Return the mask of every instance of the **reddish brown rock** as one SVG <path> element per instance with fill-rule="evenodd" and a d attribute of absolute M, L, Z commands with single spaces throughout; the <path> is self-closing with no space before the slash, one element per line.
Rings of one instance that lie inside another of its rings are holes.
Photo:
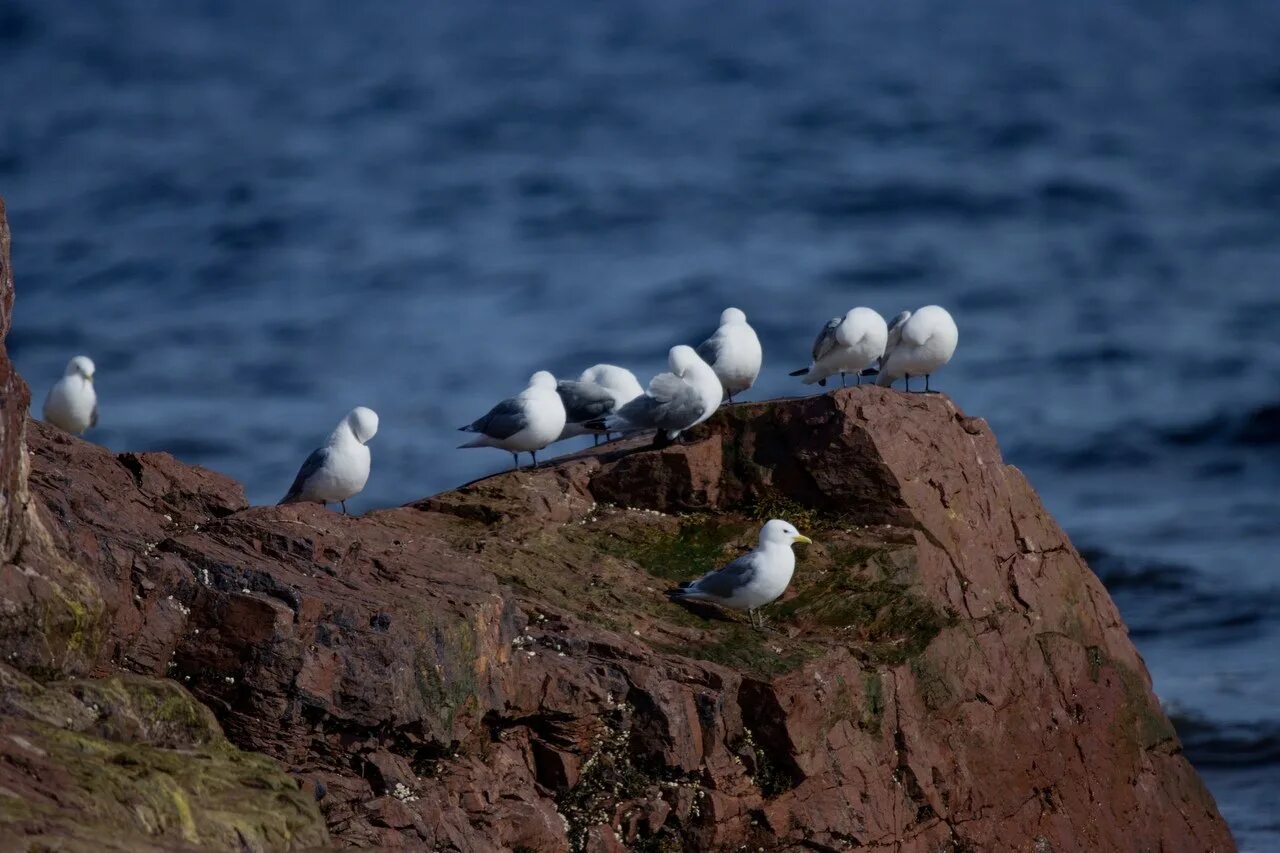
<path fill-rule="evenodd" d="M 181 684 L 213 712 L 231 744 L 282 762 L 317 802 L 335 843 L 379 848 L 489 850 L 859 849 L 864 850 L 1232 850 L 1229 832 L 1181 750 L 1113 604 L 1017 470 L 1004 464 L 986 423 L 963 415 L 945 398 L 862 387 L 811 398 L 732 407 L 696 431 L 687 445 L 655 450 L 638 441 L 610 445 L 543 469 L 502 474 L 410 506 L 350 518 L 309 505 L 247 509 L 235 483 L 154 453 L 118 455 L 6 414 L 5 433 L 31 446 L 31 508 L 6 527 L 22 543 L 39 527 L 42 547 L 92 604 L 73 643 L 59 620 L 0 622 L 17 652 L 14 668 L 43 679 L 88 673 Z M 660 591 L 750 548 L 761 520 L 778 514 L 793 521 L 817 543 L 802 550 L 792 592 L 771 608 L 772 632 L 752 631 L 741 618 L 669 604 Z M 51 586 L 5 580 L 5 604 L 24 614 L 57 597 Z M 40 789 L 0 780 L 23 801 L 49 795 L 57 780 Z M 161 736 L 123 723 L 115 737 Z"/>

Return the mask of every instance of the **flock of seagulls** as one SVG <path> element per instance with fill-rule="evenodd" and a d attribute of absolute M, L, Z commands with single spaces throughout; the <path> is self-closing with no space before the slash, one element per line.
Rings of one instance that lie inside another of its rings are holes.
<path fill-rule="evenodd" d="M 682 433 L 707 420 L 723 404 L 753 387 L 763 366 L 763 349 L 743 311 L 732 307 L 723 310 L 717 330 L 697 348 L 679 344 L 668 351 L 668 368 L 643 388 L 631 370 L 601 363 L 585 370 L 576 380 L 558 380 L 548 371 L 535 372 L 522 392 L 501 402 L 460 430 L 475 436 L 460 448 L 493 447 L 510 452 L 517 470 L 521 453 L 529 453 L 536 468 L 537 452 L 560 440 L 588 434 L 608 439 L 615 433 L 624 436 L 653 431 L 657 446 L 676 441 Z M 909 392 L 911 379 L 923 377 L 927 393 L 931 375 L 951 360 L 958 342 L 957 324 L 943 307 L 932 305 L 900 313 L 889 322 L 871 308 L 856 307 L 824 324 L 812 347 L 810 365 L 790 373 L 805 383 L 823 386 L 838 373 L 844 386 L 848 377 L 875 377 L 877 385 L 889 387 L 901 378 Z M 755 611 L 782 596 L 796 567 L 792 544 L 811 542 L 787 522 L 776 518 L 763 525 L 756 550 L 701 578 L 667 592 L 674 602 L 707 602 L 747 612 L 753 625 L 764 626 Z M 370 474 L 369 442 L 379 429 L 377 413 L 359 406 L 346 415 L 323 444 L 306 458 L 281 504 L 301 502 L 338 503 L 346 514 L 345 501 L 362 491 Z M 44 420 L 67 432 L 79 435 L 99 422 L 93 363 L 87 356 L 75 356 L 45 399 Z"/>

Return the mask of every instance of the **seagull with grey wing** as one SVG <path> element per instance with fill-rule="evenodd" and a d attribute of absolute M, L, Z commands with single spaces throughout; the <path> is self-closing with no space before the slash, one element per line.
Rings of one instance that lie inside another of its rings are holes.
<path fill-rule="evenodd" d="M 677 602 L 687 601 L 708 602 L 731 609 L 746 610 L 753 626 L 763 628 L 764 620 L 755 611 L 781 596 L 789 584 L 794 572 L 795 558 L 792 545 L 798 542 L 811 544 L 811 540 L 786 521 L 773 518 L 762 527 L 756 549 L 734 560 L 722 568 L 708 573 L 696 581 L 688 582 L 666 592 L 670 599 Z"/>
<path fill-rule="evenodd" d="M 508 450 L 513 455 L 514 469 L 519 470 L 519 452 L 530 452 L 533 459 L 533 467 L 537 467 L 536 451 L 544 448 L 559 438 L 566 425 L 566 407 L 559 393 L 554 375 L 546 371 L 539 371 L 531 376 L 528 386 L 517 396 L 503 400 L 483 416 L 460 430 L 466 432 L 478 433 L 477 437 L 459 448 L 492 447 Z"/>
<path fill-rule="evenodd" d="M 832 318 L 821 330 L 812 348 L 812 361 L 809 367 L 794 371 L 789 375 L 802 377 L 803 384 L 817 383 L 825 387 L 827 378 L 838 372 L 844 387 L 846 373 L 853 373 L 858 376 L 861 385 L 861 371 L 883 356 L 888 336 L 886 324 L 880 314 L 870 308 L 856 307 L 847 312 L 843 317 Z"/>
<path fill-rule="evenodd" d="M 888 387 L 899 378 L 904 379 L 908 393 L 912 376 L 925 376 L 925 393 L 930 391 L 929 385 L 931 374 L 949 362 L 955 352 L 958 341 L 958 330 L 954 320 L 946 309 L 936 305 L 929 305 L 914 311 L 902 311 L 890 324 L 887 344 L 878 368 L 863 370 L 862 375 L 877 375 L 877 385 Z"/>
<path fill-rule="evenodd" d="M 379 420 L 375 411 L 365 407 L 356 407 L 348 414 L 331 434 L 325 444 L 311 453 L 303 463 L 291 487 L 279 504 L 302 502 L 340 503 L 346 515 L 345 501 L 362 491 L 370 474 L 371 456 L 367 443 L 377 433 Z"/>
<path fill-rule="evenodd" d="M 600 433 L 586 426 L 588 422 L 606 417 L 635 398 L 643 394 L 643 390 L 633 373 L 627 369 L 607 364 L 597 364 L 582 372 L 578 380 L 562 380 L 557 383 L 557 392 L 560 396 L 566 410 L 566 423 L 558 441 L 591 433 L 598 445 Z"/>
<path fill-rule="evenodd" d="M 706 420 L 716 411 L 723 399 L 723 388 L 713 369 L 701 359 L 693 348 L 686 345 L 678 345 L 670 349 L 668 359 L 669 372 L 656 375 L 651 381 L 646 392 L 618 409 L 613 416 L 589 422 L 586 426 L 598 432 L 613 431 L 628 433 L 656 429 L 655 444 L 673 441 L 684 431 Z"/>
<path fill-rule="evenodd" d="M 719 327 L 708 339 L 698 346 L 696 352 L 713 370 L 723 386 L 725 397 L 732 403 L 734 395 L 746 391 L 754 385 L 762 367 L 762 348 L 756 333 L 748 323 L 745 313 L 736 307 L 729 307 L 722 312 Z"/>

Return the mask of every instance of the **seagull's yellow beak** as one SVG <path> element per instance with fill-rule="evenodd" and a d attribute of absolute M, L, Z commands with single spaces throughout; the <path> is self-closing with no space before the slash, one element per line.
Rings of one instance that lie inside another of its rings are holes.
<path fill-rule="evenodd" d="M 812 544 L 812 540 L 808 537 L 801 534 L 797 534 L 794 538 L 794 542 L 808 544 Z"/>

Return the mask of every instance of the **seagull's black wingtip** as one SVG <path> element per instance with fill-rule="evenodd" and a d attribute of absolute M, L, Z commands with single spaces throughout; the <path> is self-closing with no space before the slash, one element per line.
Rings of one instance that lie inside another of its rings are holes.
<path fill-rule="evenodd" d="M 870 377 L 879 375 L 879 370 L 876 368 L 866 368 L 858 374 L 863 377 Z"/>
<path fill-rule="evenodd" d="M 805 375 L 810 370 L 806 367 L 795 371 L 789 372 L 788 376 L 796 377 Z"/>

